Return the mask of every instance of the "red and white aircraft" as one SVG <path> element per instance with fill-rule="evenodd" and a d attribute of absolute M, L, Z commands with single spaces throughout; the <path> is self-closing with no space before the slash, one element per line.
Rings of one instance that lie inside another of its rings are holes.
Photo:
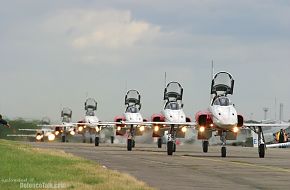
<path fill-rule="evenodd" d="M 92 98 L 88 98 L 85 103 L 85 118 L 77 123 L 77 133 L 83 135 L 83 142 L 85 142 L 85 132 L 88 132 L 90 135 L 90 143 L 92 143 L 92 137 L 95 133 L 95 146 L 99 146 L 100 136 L 101 130 L 105 128 L 113 128 L 113 125 L 114 127 L 116 123 L 114 122 L 101 122 L 97 116 L 96 117 L 97 104 L 96 100 Z"/>
<path fill-rule="evenodd" d="M 263 133 L 262 127 L 282 127 L 289 126 L 289 124 L 263 124 L 245 123 L 242 115 L 237 114 L 235 106 L 231 102 L 227 95 L 233 95 L 234 84 L 234 80 L 231 74 L 227 72 L 223 71 L 219 72 L 213 77 L 211 87 L 211 95 L 213 95 L 210 106 L 207 111 L 202 111 L 197 113 L 195 117 L 197 124 L 196 128 L 198 131 L 198 139 L 202 140 L 203 152 L 208 152 L 208 140 L 212 137 L 212 133 L 216 132 L 215 136 L 219 136 L 222 143 L 221 148 L 221 156 L 226 158 L 226 140 L 236 140 L 239 131 L 241 127 L 248 127 L 255 132 L 258 136 L 258 147 L 259 157 L 262 158 L 265 156 L 265 139 Z"/>
<path fill-rule="evenodd" d="M 127 150 L 130 151 L 135 147 L 135 136 L 141 136 L 145 130 L 145 126 L 151 124 L 147 123 L 146 124 L 147 120 L 143 118 L 140 112 L 141 108 L 141 98 L 140 93 L 136 90 L 129 90 L 126 95 L 125 98 L 125 103 L 126 109 L 122 116 L 117 116 L 113 119 L 116 123 L 116 135 L 119 136 L 123 136 L 127 135 Z"/>
<path fill-rule="evenodd" d="M 162 137 L 164 136 L 164 132 L 168 130 L 167 149 L 167 154 L 172 155 L 176 150 L 176 138 L 185 138 L 185 132 L 187 131 L 187 127 L 195 125 L 197 123 L 191 122 L 190 118 L 186 116 L 183 110 L 183 105 L 182 101 L 183 93 L 183 89 L 181 85 L 177 82 L 171 82 L 167 84 L 164 90 L 164 106 L 160 114 L 156 114 L 152 115 L 150 124 L 154 125 L 153 126 L 153 132 L 152 137 L 158 137 L 158 147 L 161 148 L 162 144 Z"/>
<path fill-rule="evenodd" d="M 62 109 L 61 114 L 61 124 L 41 124 L 36 126 L 42 127 L 46 127 L 54 129 L 54 133 L 56 136 L 60 134 L 61 134 L 61 140 L 62 142 L 66 142 L 67 140 L 67 135 L 72 135 L 73 137 L 76 133 L 75 124 L 71 122 L 72 115 L 72 111 L 70 108 L 66 107 Z"/>
<path fill-rule="evenodd" d="M 22 128 L 18 130 L 20 131 L 24 131 L 35 132 L 35 134 L 9 134 L 6 136 L 17 137 L 35 137 L 35 139 L 38 143 L 38 141 L 44 142 L 45 139 L 49 140 L 47 141 L 51 141 L 55 140 L 56 135 L 55 132 L 56 132 L 53 128 L 49 127 L 44 127 L 40 128 L 33 128 L 27 129 L 29 128 Z M 49 125 L 50 123 L 50 119 L 46 117 L 44 117 L 41 121 L 42 124 L 45 125 Z"/>

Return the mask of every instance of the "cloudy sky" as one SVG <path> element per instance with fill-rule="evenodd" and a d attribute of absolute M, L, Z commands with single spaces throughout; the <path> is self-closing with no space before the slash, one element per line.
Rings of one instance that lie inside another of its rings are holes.
<path fill-rule="evenodd" d="M 164 85 L 164 72 L 167 72 L 167 80 L 180 82 L 184 89 L 184 110 L 192 118 L 197 111 L 207 109 L 209 102 L 211 59 L 215 64 L 215 71 L 225 70 L 231 73 L 235 79 L 235 89 L 232 98 L 239 112 L 249 119 L 264 119 L 262 107 L 270 107 L 269 118 L 275 119 L 275 98 L 277 103 L 277 119 L 279 102 L 284 104 L 284 119 L 290 120 L 290 1 L 264 0 L 190 0 L 175 1 L 163 0 L 158 1 L 148 0 L 114 0 L 49 0 L 45 1 L 33 0 L 0 0 L 0 78 L 1 82 L 0 111 L 3 115 L 10 118 L 21 117 L 31 119 L 37 119 L 47 116 L 56 121 L 60 120 L 61 107 L 70 107 L 73 111 L 73 119 L 78 121 L 84 114 L 84 102 L 87 96 L 95 98 L 98 103 L 98 115 L 101 120 L 112 120 L 114 116 L 122 114 L 124 110 L 124 98 L 126 90 L 133 89 L 139 90 L 142 96 L 142 114 L 147 117 L 161 111 Z"/>

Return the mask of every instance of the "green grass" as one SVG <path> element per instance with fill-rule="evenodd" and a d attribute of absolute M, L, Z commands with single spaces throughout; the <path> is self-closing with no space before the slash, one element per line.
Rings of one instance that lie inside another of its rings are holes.
<path fill-rule="evenodd" d="M 57 151 L 45 150 L 33 148 L 27 145 L 22 145 L 15 142 L 4 140 L 0 140 L 0 190 L 10 189 L 13 190 L 20 189 L 20 181 L 31 184 L 40 184 L 44 183 L 61 184 L 66 188 L 61 189 L 80 189 L 84 190 L 93 189 L 104 189 L 109 190 L 130 189 L 147 190 L 152 189 L 145 184 L 126 174 L 122 174 L 115 171 L 108 170 L 93 162 L 67 154 L 61 151 Z"/>

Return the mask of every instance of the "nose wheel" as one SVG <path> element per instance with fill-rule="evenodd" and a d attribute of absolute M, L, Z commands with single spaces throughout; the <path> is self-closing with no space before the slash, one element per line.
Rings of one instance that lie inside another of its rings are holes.
<path fill-rule="evenodd" d="M 206 139 L 206 141 L 203 141 L 202 144 L 203 152 L 206 153 L 208 152 L 208 147 L 209 143 Z"/>
<path fill-rule="evenodd" d="M 99 137 L 97 135 L 95 138 L 95 146 L 99 146 Z"/>
<path fill-rule="evenodd" d="M 127 144 L 127 149 L 128 151 L 132 151 L 132 148 L 136 147 L 135 146 L 135 139 L 134 141 L 135 134 L 134 136 L 135 132 L 134 127 L 132 124 L 128 135 Z"/>
<path fill-rule="evenodd" d="M 226 153 L 228 153 L 226 151 L 226 147 L 221 147 L 221 157 L 226 157 Z"/>
<path fill-rule="evenodd" d="M 132 151 L 132 139 L 127 139 L 127 149 L 128 151 Z"/>
<path fill-rule="evenodd" d="M 172 125 L 170 131 L 168 135 L 167 150 L 167 154 L 169 155 L 173 155 L 173 152 L 176 152 L 176 142 L 175 144 L 176 140 L 174 126 L 175 125 Z"/>
<path fill-rule="evenodd" d="M 66 142 L 66 135 L 64 133 L 61 138 L 61 142 L 64 142 L 62 143 Z"/>
<path fill-rule="evenodd" d="M 222 143 L 221 152 L 221 157 L 226 157 L 227 152 L 226 149 L 226 137 L 227 133 L 224 131 L 223 131 L 220 138 L 221 138 Z"/>
<path fill-rule="evenodd" d="M 162 138 L 160 138 L 162 137 L 158 138 L 157 144 L 158 146 L 158 148 L 162 148 Z"/>

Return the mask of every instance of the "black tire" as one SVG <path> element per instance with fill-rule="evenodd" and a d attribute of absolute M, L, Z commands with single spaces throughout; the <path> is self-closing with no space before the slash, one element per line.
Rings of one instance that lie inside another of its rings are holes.
<path fill-rule="evenodd" d="M 90 142 L 92 145 L 93 141 L 92 137 L 90 137 L 90 138 Z"/>
<path fill-rule="evenodd" d="M 221 147 L 221 157 L 226 157 L 226 147 Z"/>
<path fill-rule="evenodd" d="M 132 139 L 127 139 L 127 150 L 130 151 L 132 150 Z"/>
<path fill-rule="evenodd" d="M 81 142 L 86 143 L 86 139 L 82 139 L 84 140 Z"/>
<path fill-rule="evenodd" d="M 203 152 L 206 153 L 208 152 L 208 148 L 209 142 L 207 141 L 203 141 L 202 144 Z"/>
<path fill-rule="evenodd" d="M 158 148 L 162 148 L 162 138 L 158 138 L 157 144 L 158 146 Z"/>
<path fill-rule="evenodd" d="M 135 148 L 135 140 L 132 140 L 132 148 Z"/>
<path fill-rule="evenodd" d="M 176 143 L 173 143 L 173 152 L 176 152 Z"/>
<path fill-rule="evenodd" d="M 173 141 L 169 141 L 168 143 L 167 141 L 167 154 L 169 155 L 173 155 L 173 148 L 174 144 Z"/>
<path fill-rule="evenodd" d="M 95 137 L 95 146 L 99 146 L 99 137 Z"/>
<path fill-rule="evenodd" d="M 265 156 L 265 144 L 260 144 L 258 148 L 259 153 L 259 157 L 262 158 L 266 157 Z"/>
<path fill-rule="evenodd" d="M 114 136 L 111 136 L 111 144 L 114 144 Z"/>
<path fill-rule="evenodd" d="M 62 135 L 61 140 L 61 142 L 64 142 L 62 143 L 66 142 L 66 136 L 64 135 Z"/>

